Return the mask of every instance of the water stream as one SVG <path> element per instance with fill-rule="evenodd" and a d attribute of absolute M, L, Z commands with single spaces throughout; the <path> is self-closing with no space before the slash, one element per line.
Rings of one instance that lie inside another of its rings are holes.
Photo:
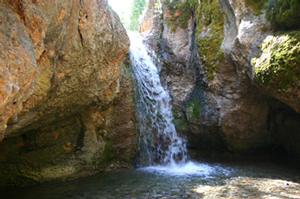
<path fill-rule="evenodd" d="M 24 188 L 0 188 L 0 198 L 7 199 L 102 199 L 116 199 L 129 198 L 133 199 L 176 198 L 274 198 L 300 198 L 300 170 L 281 166 L 277 164 L 266 162 L 242 162 L 204 163 L 197 163 L 188 161 L 184 140 L 178 136 L 172 121 L 171 100 L 168 92 L 164 90 L 160 82 L 158 71 L 153 63 L 148 51 L 142 42 L 142 38 L 131 39 L 131 58 L 136 92 L 138 95 L 136 99 L 138 114 L 138 119 L 140 123 L 140 142 L 139 146 L 140 154 L 140 165 L 149 165 L 145 167 L 136 169 L 132 168 L 102 173 L 71 181 L 50 183 Z"/>
<path fill-rule="evenodd" d="M 46 183 L 41 185 L 23 188 L 14 188 L 0 189 L 0 198 L 3 199 L 121 199 L 125 198 L 136 199 L 154 199 L 159 198 L 163 199 L 178 198 L 203 198 L 207 199 L 220 198 L 250 198 L 285 199 L 300 198 L 300 173 L 299 169 L 293 169 L 266 162 L 243 162 L 239 162 L 207 163 L 202 163 L 203 169 L 203 175 L 198 175 L 182 173 L 183 174 L 155 170 L 151 171 L 143 168 L 139 169 L 123 169 L 94 175 L 67 182 Z"/>
<path fill-rule="evenodd" d="M 174 124 L 172 123 L 174 118 L 172 112 L 171 99 L 169 93 L 165 90 L 161 84 L 158 70 L 153 62 L 149 51 L 142 41 L 144 36 L 133 33 L 129 33 L 131 42 L 130 51 L 130 56 L 134 81 L 136 85 L 136 89 L 137 101 L 136 99 L 137 106 L 140 136 L 139 151 L 142 155 L 139 157 L 144 165 L 157 163 L 170 166 L 175 165 L 180 162 L 186 162 L 187 158 L 187 154 L 185 142 L 177 134 Z"/>
<path fill-rule="evenodd" d="M 158 70 L 154 63 L 153 59 L 150 55 L 151 53 L 143 42 L 143 34 L 129 33 L 131 39 L 130 54 L 131 64 L 133 72 L 133 76 L 135 87 L 135 92 L 138 96 L 136 100 L 137 105 L 140 139 L 139 148 L 138 150 L 140 154 L 138 158 L 139 164 L 145 166 L 144 170 L 151 171 L 156 171 L 162 173 L 170 173 L 178 175 L 187 175 L 191 174 L 196 175 L 204 175 L 211 169 L 206 165 L 201 164 L 188 161 L 186 145 L 184 140 L 178 136 L 174 125 L 172 122 L 174 118 L 172 112 L 171 99 L 168 91 L 164 89 L 161 83 Z"/>

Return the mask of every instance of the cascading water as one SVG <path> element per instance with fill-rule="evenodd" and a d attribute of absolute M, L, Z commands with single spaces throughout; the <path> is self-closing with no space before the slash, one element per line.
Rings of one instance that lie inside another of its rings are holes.
<path fill-rule="evenodd" d="M 136 88 L 135 92 L 139 96 L 136 100 L 139 124 L 140 137 L 139 150 L 142 155 L 140 155 L 140 159 L 141 164 L 151 164 L 156 163 L 173 165 L 177 162 L 183 162 L 187 159 L 185 142 L 177 134 L 173 121 L 172 108 L 170 103 L 171 99 L 169 93 L 162 87 L 157 69 L 150 56 L 146 46 L 143 44 L 141 35 L 130 33 L 131 43 L 130 52 L 130 56 L 133 73 L 133 77 Z"/>
<path fill-rule="evenodd" d="M 136 108 L 138 117 L 140 137 L 138 148 L 140 154 L 138 158 L 137 166 L 148 166 L 142 170 L 160 172 L 164 174 L 179 175 L 207 175 L 215 170 L 215 169 L 205 164 L 195 163 L 187 160 L 187 152 L 186 145 L 183 139 L 177 135 L 177 134 L 174 124 L 172 123 L 173 119 L 170 94 L 162 87 L 160 80 L 159 72 L 154 63 L 147 48 L 143 43 L 143 36 L 133 33 L 129 33 L 131 41 L 130 54 L 130 59 L 133 72 L 133 77 L 136 97 L 135 102 L 137 106 Z"/>

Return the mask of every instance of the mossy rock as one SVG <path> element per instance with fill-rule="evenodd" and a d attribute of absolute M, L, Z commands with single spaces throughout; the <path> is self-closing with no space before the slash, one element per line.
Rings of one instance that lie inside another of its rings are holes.
<path fill-rule="evenodd" d="M 196 43 L 199 55 L 202 62 L 207 70 L 207 76 L 209 81 L 214 79 L 213 73 L 219 70 L 218 63 L 225 61 L 223 50 L 221 49 L 221 45 L 223 41 L 224 37 L 224 31 L 223 29 L 224 25 L 224 21 L 223 14 L 218 3 L 218 0 L 202 0 L 197 9 L 196 15 L 197 21 L 196 38 Z M 203 31 L 207 31 L 205 35 L 201 34 L 201 37 L 200 35 Z"/>
<path fill-rule="evenodd" d="M 171 1 L 169 0 L 165 0 L 163 1 L 171 15 L 170 17 L 167 17 L 166 21 L 168 26 L 171 27 L 172 32 L 175 32 L 178 26 L 184 29 L 186 29 L 188 26 L 188 21 L 191 17 L 193 13 L 196 9 L 198 5 L 198 0 L 187 0 L 183 1 L 181 0 L 173 0 Z M 174 13 L 179 12 L 179 15 L 178 15 Z"/>
<path fill-rule="evenodd" d="M 197 27 L 196 31 L 196 35 L 199 35 L 202 31 L 206 31 L 208 33 L 203 36 L 196 36 L 196 42 L 198 51 L 202 62 L 206 67 L 208 80 L 213 80 L 213 73 L 219 70 L 218 62 L 222 62 L 225 60 L 223 50 L 220 48 L 224 38 L 224 16 L 221 10 L 217 0 L 203 0 L 199 2 L 198 0 L 173 0 L 172 2 L 169 0 L 165 0 L 164 3 L 168 9 L 171 16 L 166 19 L 167 24 L 171 29 L 174 33 L 176 31 L 178 26 L 184 29 L 188 27 L 188 21 L 193 14 L 196 13 Z"/>
<path fill-rule="evenodd" d="M 264 41 L 262 45 L 262 54 L 259 58 L 255 57 L 252 60 L 252 64 L 254 68 L 254 72 L 261 81 L 262 83 L 271 88 L 275 89 L 279 89 L 283 90 L 289 88 L 299 88 L 300 72 L 300 31 L 291 31 L 293 32 L 280 33 L 276 35 L 272 35 L 267 37 Z"/>
<path fill-rule="evenodd" d="M 245 2 L 246 6 L 250 7 L 255 14 L 258 15 L 262 14 L 262 10 L 266 9 L 267 18 L 271 23 L 272 25 L 278 29 L 283 30 L 289 30 L 296 29 L 300 28 L 300 11 L 299 13 L 300 7 L 300 0 L 245 0 Z"/>
<path fill-rule="evenodd" d="M 182 130 L 187 128 L 188 126 L 187 121 L 184 117 L 180 117 L 178 112 L 176 111 L 171 112 L 173 113 L 173 118 L 175 119 L 171 122 L 175 125 L 176 129 Z"/>
<path fill-rule="evenodd" d="M 268 0 L 245 0 L 245 4 L 252 9 L 253 13 L 256 13 L 254 14 L 258 15 L 262 14 L 262 10 L 266 8 L 266 3 L 267 5 Z"/>
<path fill-rule="evenodd" d="M 300 28 L 300 11 L 299 13 L 300 7 L 300 0 L 269 0 L 268 5 L 267 14 L 267 18 L 271 21 L 272 25 L 273 25 L 280 29 L 290 30 L 292 29 L 296 29 Z"/>
<path fill-rule="evenodd" d="M 194 101 L 190 101 L 187 105 L 186 110 L 187 110 L 187 114 L 195 117 L 198 117 L 201 111 L 201 109 L 200 102 L 195 100 Z"/>

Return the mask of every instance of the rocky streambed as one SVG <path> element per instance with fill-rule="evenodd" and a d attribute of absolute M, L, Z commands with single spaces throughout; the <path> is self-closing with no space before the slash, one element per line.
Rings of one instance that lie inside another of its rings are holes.
<path fill-rule="evenodd" d="M 161 167 L 156 167 L 136 169 L 124 169 L 103 173 L 88 177 L 66 182 L 50 183 L 24 188 L 12 188 L 1 190 L 1 198 L 28 199 L 38 198 L 45 199 L 51 198 L 62 199 L 70 198 L 77 199 L 82 199 L 93 198 L 102 199 L 125 198 L 139 199 L 158 198 L 277 198 L 300 198 L 300 172 L 296 169 L 268 162 L 224 162 L 222 163 L 195 163 L 198 167 L 198 171 L 191 174 L 194 166 L 190 165 L 181 170 L 180 167 L 176 169 L 164 169 Z"/>

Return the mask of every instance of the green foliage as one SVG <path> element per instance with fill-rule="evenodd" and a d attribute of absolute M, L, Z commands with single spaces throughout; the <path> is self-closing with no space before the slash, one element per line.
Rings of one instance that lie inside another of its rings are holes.
<path fill-rule="evenodd" d="M 300 31 L 293 31 L 291 32 L 278 34 L 277 36 L 270 36 L 266 38 L 262 46 L 263 55 L 259 58 L 255 57 L 252 60 L 252 64 L 255 68 L 254 67 L 254 72 L 261 81 L 266 85 L 272 88 L 276 89 L 280 89 L 284 90 L 290 87 L 294 88 L 299 86 L 297 82 L 300 80 Z"/>
<path fill-rule="evenodd" d="M 126 16 L 124 12 L 122 12 L 120 18 L 122 24 L 126 27 L 129 25 L 129 21 L 127 20 L 129 20 L 127 16 Z"/>
<path fill-rule="evenodd" d="M 172 0 L 172 2 L 169 0 L 164 0 L 164 4 L 165 4 L 169 11 L 171 16 L 166 18 L 168 19 L 166 20 L 169 27 L 171 27 L 172 31 L 175 32 L 178 26 L 179 26 L 184 29 L 186 29 L 188 25 L 188 21 L 191 17 L 191 16 L 195 9 L 196 10 L 198 4 L 198 0 L 183 0 L 185 1 L 179 0 Z"/>
<path fill-rule="evenodd" d="M 281 29 L 295 29 L 300 28 L 300 0 L 269 0 L 267 12 L 267 18 L 271 21 L 272 25 L 273 25 Z"/>
<path fill-rule="evenodd" d="M 129 21 L 128 29 L 134 31 L 138 31 L 138 28 L 139 18 L 142 14 L 142 13 L 146 6 L 146 0 L 133 0 L 132 7 L 131 6 L 130 22 Z"/>
<path fill-rule="evenodd" d="M 252 10 L 256 15 L 260 15 L 262 10 L 266 8 L 266 3 L 269 1 L 267 0 L 245 0 L 245 4 L 252 9 Z"/>
<path fill-rule="evenodd" d="M 198 50 L 199 55 L 201 60 L 205 66 L 207 71 L 207 76 L 209 81 L 214 79 L 213 73 L 219 69 L 218 62 L 222 62 L 225 60 L 223 50 L 221 49 L 221 45 L 223 41 L 224 32 L 223 30 L 224 22 L 223 15 L 221 12 L 220 7 L 217 0 L 202 0 L 198 7 L 196 12 L 197 24 L 196 35 L 198 35 L 203 31 L 207 31 L 205 35 L 196 37 L 196 43 Z"/>

